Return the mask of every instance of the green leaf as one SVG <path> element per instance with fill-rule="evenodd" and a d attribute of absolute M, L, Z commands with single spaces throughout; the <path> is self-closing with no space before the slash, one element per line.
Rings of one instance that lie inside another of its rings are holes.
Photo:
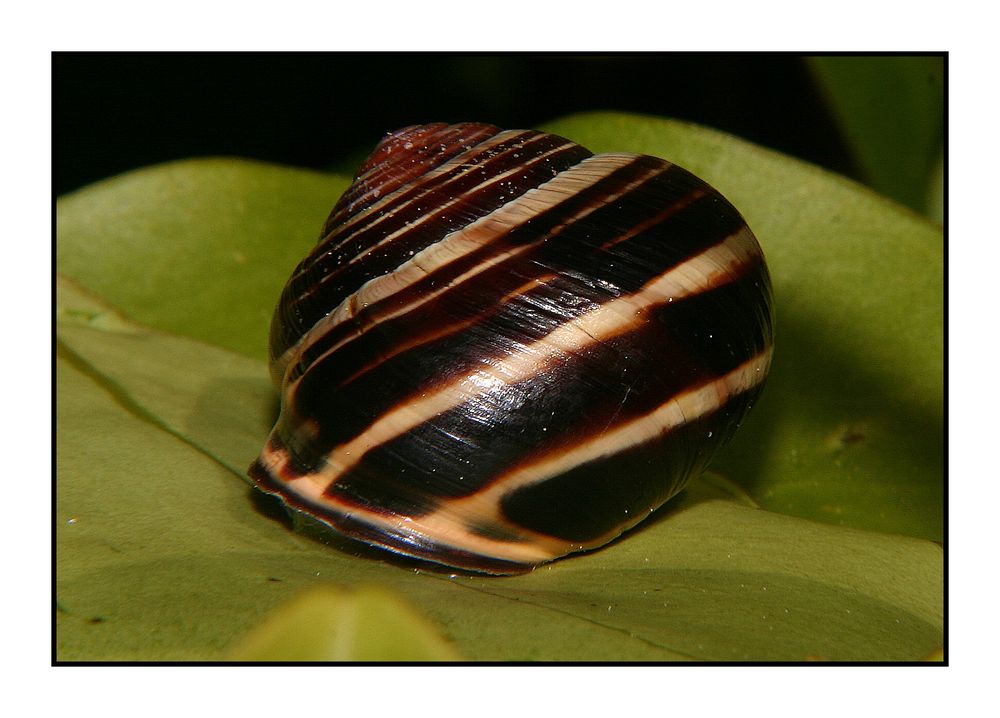
<path fill-rule="evenodd" d="M 268 500 L 248 488 L 242 468 L 258 450 L 270 417 L 265 363 L 194 340 L 133 325 L 68 280 L 57 285 L 57 439 L 56 540 L 57 658 L 62 661 L 272 659 L 291 657 L 290 646 L 266 638 L 292 624 L 295 632 L 312 623 L 321 634 L 331 611 L 357 619 L 377 613 L 392 629 L 359 642 L 349 660 L 410 660 L 419 643 L 442 646 L 433 636 L 439 632 L 469 660 L 568 661 L 655 660 L 920 660 L 942 645 L 943 603 L 941 548 L 921 540 L 841 528 L 761 511 L 718 476 L 702 478 L 632 534 L 599 551 L 555 562 L 524 576 L 501 578 L 449 574 L 326 534 L 292 532 Z M 376 586 L 381 597 L 337 592 L 331 609 L 295 605 L 276 626 L 265 617 L 310 588 Z M 297 645 L 295 658 L 331 658 L 319 636 Z M 438 628 L 431 630 L 383 592 L 403 596 Z"/>
<path fill-rule="evenodd" d="M 397 596 L 379 587 L 362 586 L 350 592 L 329 587 L 312 589 L 280 608 L 228 653 L 227 658 L 236 661 L 317 661 L 330 662 L 397 661 L 420 662 L 462 660 L 452 645 L 441 638 L 422 616 Z"/>
<path fill-rule="evenodd" d="M 847 143 L 868 182 L 874 189 L 940 221 L 942 217 L 941 206 L 934 203 L 934 197 L 943 191 L 943 173 L 936 172 L 935 165 L 943 148 L 944 124 L 944 62 L 942 56 L 835 56 L 809 58 L 809 66 L 818 80 Z"/>
<path fill-rule="evenodd" d="M 59 271 L 74 278 L 142 323 L 216 344 L 254 357 L 266 357 L 268 329 L 274 305 L 287 277 L 317 239 L 323 221 L 349 182 L 348 178 L 242 160 L 213 158 L 183 161 L 140 170 L 96 184 L 58 200 L 56 261 Z"/>
<path fill-rule="evenodd" d="M 294 532 L 274 516 L 274 506 L 242 482 L 275 417 L 277 404 L 264 362 L 269 315 L 287 275 L 312 243 L 346 179 L 239 160 L 196 160 L 151 168 L 103 182 L 58 200 L 57 268 L 97 295 L 60 281 L 57 332 L 57 656 L 64 660 L 215 660 L 276 607 L 317 584 L 376 585 L 406 597 L 472 660 L 922 659 L 941 645 L 941 549 L 921 539 L 941 540 L 943 520 L 943 243 L 939 227 L 841 177 L 710 130 L 665 120 L 599 112 L 567 118 L 548 127 L 597 151 L 630 150 L 670 158 L 716 185 L 744 213 L 765 249 L 775 287 L 777 341 L 774 366 L 763 396 L 714 469 L 637 530 L 612 546 L 508 580 L 446 575 L 328 535 Z"/>

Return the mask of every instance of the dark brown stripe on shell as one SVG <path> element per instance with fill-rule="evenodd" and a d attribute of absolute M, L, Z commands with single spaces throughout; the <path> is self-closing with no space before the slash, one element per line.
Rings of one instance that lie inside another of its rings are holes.
<path fill-rule="evenodd" d="M 484 141 L 500 133 L 500 128 L 485 124 L 448 125 L 443 122 L 430 125 L 408 127 L 387 135 L 359 168 L 351 185 L 332 210 L 321 232 L 321 238 L 326 237 L 334 226 L 344 221 L 348 216 L 363 211 L 377 200 L 387 197 L 401 188 L 406 188 L 416 179 Z"/>
<path fill-rule="evenodd" d="M 503 139 L 492 137 L 481 145 L 477 145 L 428 169 L 418 182 L 412 182 L 381 198 L 377 205 L 347 212 L 313 249 L 312 256 L 313 261 L 329 250 L 338 250 L 341 258 L 350 259 L 363 249 L 371 246 L 383 237 L 437 210 L 481 184 L 499 179 L 502 174 L 530 165 L 544 165 L 553 151 L 577 149 L 573 154 L 589 157 L 589 152 L 560 137 L 527 131 L 514 134 Z M 343 249 L 348 242 L 358 250 L 353 254 Z"/>
<path fill-rule="evenodd" d="M 689 244 L 676 250 L 680 261 L 672 264 L 664 258 L 649 257 L 646 263 L 635 262 L 627 271 L 615 266 L 617 253 L 629 249 L 624 245 L 614 246 L 615 255 L 584 251 L 588 242 L 592 251 L 600 247 L 605 238 L 584 226 L 567 231 L 566 240 L 573 249 L 572 259 L 561 265 L 557 242 L 542 244 L 537 253 L 500 266 L 426 304 L 419 313 L 390 320 L 314 364 L 289 399 L 301 417 L 315 417 L 319 425 L 328 425 L 324 409 L 331 406 L 338 415 L 360 402 L 371 409 L 370 416 L 378 416 L 397 403 L 448 379 L 468 373 L 484 362 L 504 356 L 551 333 L 557 327 L 612 298 L 638 290 L 646 281 L 719 240 L 717 232 L 736 231 L 743 224 L 738 215 L 728 217 L 729 224 L 696 222 L 703 233 L 688 231 Z M 541 269 L 558 273 L 546 282 L 499 303 L 500 299 L 532 277 L 527 273 Z M 360 416 L 353 424 L 345 419 L 335 422 L 337 436 L 324 436 L 322 442 L 341 440 L 361 430 L 368 421 Z M 661 235 L 633 237 L 633 242 L 650 241 L 664 247 L 671 235 L 668 231 Z M 436 340 L 415 345 L 405 352 L 397 349 L 428 333 Z M 442 336 L 434 335 L 451 322 L 462 330 Z M 693 218 L 681 213 L 678 217 L 685 227 Z M 693 212 L 701 204 L 713 206 L 705 201 L 685 209 Z M 357 373 L 375 364 L 374 370 Z M 322 352 L 323 340 L 315 348 Z"/>
<path fill-rule="evenodd" d="M 535 161 L 535 166 L 546 164 L 538 155 L 561 148 L 568 151 L 576 147 L 564 139 L 532 132 L 524 132 L 502 141 L 493 141 L 486 147 L 476 146 L 460 156 L 433 168 L 434 172 L 421 177 L 419 182 L 409 184 L 387 197 L 369 210 L 348 213 L 339 225 L 320 241 L 303 264 L 303 269 L 321 261 L 333 272 L 342 271 L 342 265 L 393 233 L 443 210 L 443 205 L 463 198 L 474 206 L 477 194 L 470 191 L 508 171 L 520 169 L 529 160 Z"/>
<path fill-rule="evenodd" d="M 530 149 L 521 142 L 492 155 L 481 170 L 465 167 L 455 171 L 456 176 L 436 178 L 421 185 L 421 192 L 404 204 L 396 203 L 379 211 L 376 223 L 370 221 L 359 227 L 334 248 L 318 255 L 306 270 L 315 282 L 295 297 L 294 302 L 329 300 L 333 306 L 370 279 L 392 271 L 416 253 L 449 234 L 488 214 L 552 177 L 556 173 L 576 164 L 588 155 L 579 148 L 557 140 L 562 139 L 543 135 L 535 138 Z M 561 147 L 557 152 L 534 164 L 527 164 L 521 155 L 528 152 L 554 151 Z M 508 179 L 482 186 L 485 179 L 508 172 Z M 393 233 L 399 233 L 389 242 L 382 242 Z M 357 256 L 372 249 L 363 258 Z M 445 209 L 445 202 L 453 203 Z"/>
<path fill-rule="evenodd" d="M 717 446 L 724 442 L 719 429 L 726 423 L 725 414 L 743 416 L 758 392 L 753 391 L 733 398 L 720 412 L 680 426 L 654 444 L 643 444 L 629 448 L 612 456 L 585 463 L 557 476 L 517 489 L 502 499 L 501 506 L 505 518 L 527 529 L 573 542 L 586 543 L 634 524 L 679 491 L 678 478 L 696 475 L 704 469 Z"/>
<path fill-rule="evenodd" d="M 491 148 L 480 157 L 470 158 L 468 166 L 460 167 L 413 192 L 412 197 L 404 193 L 360 226 L 336 249 L 328 249 L 321 243 L 301 265 L 284 290 L 272 328 L 271 357 L 278 357 L 320 319 L 369 279 L 391 272 L 412 256 L 452 232 L 489 213 L 590 156 L 589 152 L 558 137 L 534 133 Z M 451 199 L 454 204 L 406 230 L 413 219 L 412 212 L 400 210 L 400 203 L 413 200 L 422 208 L 436 207 Z M 350 260 L 366 248 L 374 246 L 393 232 L 402 232 L 390 242 L 354 263 Z M 532 162 L 525 145 L 529 143 L 533 153 L 552 152 L 543 159 Z M 506 172 L 512 173 L 505 180 L 478 187 L 487 179 Z"/>
<path fill-rule="evenodd" d="M 650 321 L 616 339 L 591 347 L 583 354 L 565 356 L 542 373 L 515 385 L 501 386 L 477 394 L 468 401 L 367 452 L 363 459 L 327 489 L 327 494 L 372 510 L 416 516 L 434 509 L 433 496 L 445 499 L 471 495 L 519 463 L 528 463 L 560 447 L 575 444 L 652 411 L 683 390 L 710 382 L 734 369 L 764 348 L 764 344 L 740 329 L 755 309 L 745 304 L 744 314 L 720 312 L 718 306 L 734 307 L 734 297 L 745 294 L 755 281 L 755 274 L 715 290 L 656 308 Z M 671 360 L 656 376 L 642 370 L 650 360 L 650 347 Z M 414 482 L 412 477 L 430 472 L 435 475 L 434 482 Z M 327 444 L 335 437 L 320 434 L 320 445 Z M 502 416 L 502 430 L 493 421 Z"/>
<path fill-rule="evenodd" d="M 259 490 L 280 497 L 288 507 L 324 522 L 346 537 L 366 543 L 378 545 L 400 554 L 477 572 L 504 575 L 524 573 L 531 570 L 534 566 L 473 553 L 438 543 L 407 531 L 374 527 L 364 522 L 288 491 L 282 482 L 275 480 L 259 461 L 255 461 L 247 472 Z"/>
<path fill-rule="evenodd" d="M 422 332 L 434 334 L 451 321 L 461 328 L 473 316 L 485 320 L 506 305 L 496 306 L 505 296 L 526 283 L 560 271 L 599 278 L 589 287 L 574 286 L 596 302 L 636 289 L 657 270 L 679 263 L 743 224 L 737 213 L 721 211 L 715 198 L 698 201 L 706 195 L 703 183 L 677 167 L 646 162 L 625 167 L 588 190 L 544 211 L 526 225 L 511 229 L 480 249 L 429 272 L 423 279 L 379 302 L 358 310 L 354 322 L 335 326 L 307 347 L 289 377 L 292 381 L 305 372 L 315 360 L 357 331 L 358 326 L 369 327 L 384 321 L 364 347 L 338 350 L 346 357 L 350 352 L 358 351 L 370 363 L 383 352 L 395 352 Z M 539 246 L 460 283 L 420 309 L 419 316 L 409 313 L 395 320 L 380 319 L 440 287 L 449 286 L 459 277 L 513 247 L 527 244 Z M 666 169 L 611 203 L 601 205 L 644 172 Z M 676 194 L 676 199 L 654 215 L 659 222 L 644 221 L 650 216 L 649 196 L 668 197 Z M 631 216 L 646 227 L 638 234 L 624 223 L 608 223 L 607 216 Z M 589 208 L 597 208 L 577 222 L 559 226 L 569 214 Z M 362 366 L 336 369 L 341 376 L 353 376 Z M 540 295 L 548 290 L 535 290 Z"/>

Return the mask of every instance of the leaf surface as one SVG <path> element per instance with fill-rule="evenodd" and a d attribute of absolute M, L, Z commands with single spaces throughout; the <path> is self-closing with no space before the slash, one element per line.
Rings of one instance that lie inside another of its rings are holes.
<path fill-rule="evenodd" d="M 775 287 L 777 341 L 773 371 L 762 399 L 708 474 L 627 537 L 599 551 L 557 562 L 520 577 L 496 579 L 445 573 L 328 535 L 291 531 L 282 511 L 241 482 L 278 412 L 264 360 L 270 312 L 286 277 L 315 240 L 319 227 L 348 180 L 342 177 L 229 159 L 194 160 L 150 168 L 105 181 L 58 200 L 57 268 L 74 281 L 60 280 L 57 301 L 57 657 L 66 660 L 219 660 L 273 609 L 318 586 L 377 586 L 416 608 L 470 660 L 918 660 L 942 645 L 942 549 L 943 515 L 943 252 L 940 228 L 843 178 L 719 133 L 673 121 L 606 113 L 567 117 L 546 127 L 598 151 L 637 151 L 674 160 L 718 187 L 745 215 L 765 250 Z"/>
<path fill-rule="evenodd" d="M 378 586 L 377 598 L 332 609 L 353 616 L 379 614 L 392 629 L 347 660 L 391 660 L 418 655 L 429 631 L 400 600 L 433 621 L 441 638 L 467 659 L 499 661 L 728 660 L 917 660 L 941 646 L 942 619 L 941 548 L 922 540 L 835 527 L 760 510 L 719 476 L 704 476 L 634 532 L 602 550 L 556 562 L 523 576 L 504 578 L 457 575 L 317 531 L 293 532 L 275 504 L 240 481 L 245 458 L 258 450 L 270 400 L 264 363 L 193 340 L 132 325 L 69 282 L 60 281 L 58 291 L 56 548 L 57 656 L 60 660 L 279 660 L 287 646 L 253 637 L 274 631 L 267 614 L 309 590 Z M 329 645 L 318 638 L 302 649 L 314 659 Z M 316 610 L 293 611 L 293 625 L 315 616 Z"/>

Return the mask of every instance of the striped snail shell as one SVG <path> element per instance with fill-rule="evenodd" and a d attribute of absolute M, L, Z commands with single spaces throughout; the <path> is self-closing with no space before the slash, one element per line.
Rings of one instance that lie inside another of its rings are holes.
<path fill-rule="evenodd" d="M 412 126 L 386 136 L 362 166 L 324 225 L 319 242 L 287 282 L 271 324 L 271 372 L 281 391 L 281 415 L 250 474 L 258 487 L 347 536 L 397 552 L 450 566 L 496 574 L 518 573 L 570 553 L 602 546 L 645 518 L 700 472 L 740 423 L 762 387 L 772 356 L 771 282 L 758 243 L 738 211 L 709 185 L 676 165 L 653 157 L 621 153 L 595 154 L 557 135 L 468 124 Z"/>

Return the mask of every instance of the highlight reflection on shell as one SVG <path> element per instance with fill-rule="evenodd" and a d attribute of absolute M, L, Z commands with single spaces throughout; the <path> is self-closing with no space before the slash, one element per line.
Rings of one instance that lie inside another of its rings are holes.
<path fill-rule="evenodd" d="M 492 573 L 516 573 L 569 553 L 601 546 L 645 518 L 699 473 L 742 420 L 763 385 L 772 355 L 771 285 L 760 247 L 741 216 L 716 190 L 678 166 L 657 158 L 619 153 L 597 155 L 557 135 L 470 124 L 413 126 L 390 134 L 373 151 L 326 221 L 318 244 L 293 273 L 280 299 L 271 328 L 271 372 L 282 393 L 282 414 L 250 474 L 259 488 L 355 539 L 447 565 Z"/>

